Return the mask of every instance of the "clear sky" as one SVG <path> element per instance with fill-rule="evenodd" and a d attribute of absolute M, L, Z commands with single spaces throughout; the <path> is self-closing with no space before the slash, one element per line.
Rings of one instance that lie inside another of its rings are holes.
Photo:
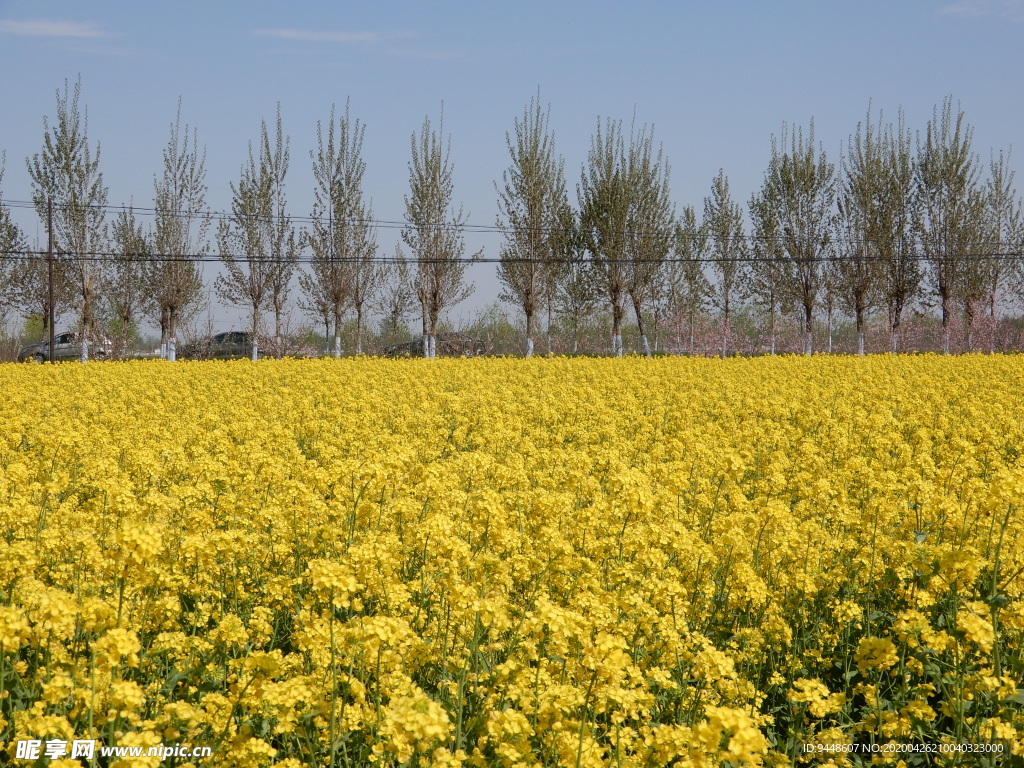
<path fill-rule="evenodd" d="M 207 153 L 208 202 L 215 210 L 229 207 L 230 190 L 264 119 L 272 123 L 278 102 L 291 144 L 291 168 L 287 182 L 291 212 L 308 216 L 312 203 L 310 160 L 317 124 L 350 97 L 352 114 L 365 122 L 366 190 L 378 219 L 402 219 L 411 136 L 428 114 L 436 120 L 443 102 L 455 169 L 456 195 L 473 223 L 493 225 L 497 211 L 494 185 L 509 162 L 504 136 L 538 87 L 550 110 L 558 151 L 564 156 L 570 189 L 574 191 L 598 116 L 653 124 L 671 164 L 676 205 L 701 204 L 719 167 L 729 176 L 734 194 L 744 203 L 761 182 L 773 134 L 786 122 L 806 126 L 814 117 L 817 137 L 834 160 L 869 105 L 894 117 L 901 105 L 913 130 L 923 130 L 934 106 L 949 94 L 959 101 L 975 131 L 975 148 L 986 162 L 991 148 L 1019 147 L 1011 165 L 1021 168 L 1024 118 L 1024 0 L 864 0 L 860 2 L 572 2 L 305 2 L 147 2 L 0 0 L 0 151 L 6 152 L 3 198 L 29 200 L 30 187 L 24 159 L 41 150 L 44 115 L 55 115 L 55 90 L 80 76 L 91 140 L 101 144 L 101 166 L 112 204 L 152 205 L 153 180 L 181 97 L 183 121 L 195 126 Z M 478 291 L 453 317 L 466 316 L 498 295 L 493 266 L 478 265 L 472 274 Z M 467 238 L 469 248 L 496 257 L 501 236 L 484 233 Z M 41 230 L 33 217 L 17 214 L 32 241 Z M 380 232 L 381 252 L 390 255 L 397 232 Z"/>

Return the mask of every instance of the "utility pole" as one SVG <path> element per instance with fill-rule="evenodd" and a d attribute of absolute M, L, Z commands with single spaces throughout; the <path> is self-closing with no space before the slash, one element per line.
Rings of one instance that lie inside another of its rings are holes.
<path fill-rule="evenodd" d="M 49 339 L 48 354 L 51 365 L 55 360 L 55 333 L 54 324 L 55 320 L 54 297 L 54 265 L 52 216 L 53 210 L 52 198 L 48 198 L 47 222 L 48 236 L 48 327 Z"/>

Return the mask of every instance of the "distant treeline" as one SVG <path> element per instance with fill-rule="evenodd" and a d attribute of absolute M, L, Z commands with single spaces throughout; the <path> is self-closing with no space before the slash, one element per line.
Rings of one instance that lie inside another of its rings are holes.
<path fill-rule="evenodd" d="M 834 163 L 815 140 L 813 120 L 806 130 L 785 125 L 773 141 L 762 185 L 743 206 L 734 198 L 724 170 L 715 177 L 701 209 L 671 201 L 669 164 L 649 127 L 599 119 L 572 201 L 563 163 L 538 93 L 506 136 L 510 163 L 496 187 L 500 214 L 493 228 L 503 236 L 498 254 L 465 253 L 466 216 L 456 201 L 448 135 L 427 118 L 412 138 L 401 245 L 386 255 L 377 246 L 378 222 L 363 193 L 363 123 L 345 110 L 317 127 L 317 147 L 310 153 L 315 184 L 313 210 L 297 215 L 288 207 L 285 181 L 292 158 L 279 111 L 271 129 L 265 123 L 231 192 L 231 210 L 213 213 L 208 206 L 205 158 L 195 129 L 174 121 L 149 207 L 110 207 L 97 146 L 92 146 L 79 108 L 80 82 L 57 92 L 56 119 L 45 121 L 42 151 L 27 160 L 34 209 L 53 241 L 53 284 L 47 248 L 30 249 L 10 210 L 17 202 L 0 203 L 0 320 L 30 316 L 44 335 L 50 315 L 69 320 L 88 337 L 106 333 L 124 350 L 145 321 L 160 326 L 163 343 L 195 330 L 211 288 L 220 303 L 245 309 L 253 339 L 262 334 L 280 355 L 294 343 L 289 312 L 299 309 L 333 353 L 374 351 L 380 341 L 403 335 L 412 321 L 429 357 L 446 314 L 473 292 L 465 271 L 473 261 L 494 261 L 504 300 L 518 314 L 502 325 L 507 351 L 579 352 L 582 338 L 605 353 L 757 354 L 784 351 L 964 351 L 1020 348 L 1019 321 L 1013 314 L 1024 288 L 1024 216 L 1006 151 L 993 151 L 984 163 L 972 147 L 973 130 L 951 97 L 938 106 L 923 131 L 911 132 L 900 110 L 894 123 L 868 112 Z M 221 267 L 211 287 L 204 284 L 201 264 L 210 260 Z"/>

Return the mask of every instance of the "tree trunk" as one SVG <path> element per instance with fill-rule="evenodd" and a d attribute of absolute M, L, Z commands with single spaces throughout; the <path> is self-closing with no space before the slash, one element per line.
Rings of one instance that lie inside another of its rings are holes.
<path fill-rule="evenodd" d="M 862 306 L 858 306 L 856 310 L 856 327 L 857 333 L 858 355 L 865 356 L 864 309 Z"/>
<path fill-rule="evenodd" d="M 41 341 L 49 338 L 49 303 L 45 299 L 42 303 L 42 336 Z"/>
<path fill-rule="evenodd" d="M 890 306 L 890 321 L 891 343 L 891 350 L 892 354 L 897 354 L 899 346 L 899 336 L 902 318 L 902 301 L 895 301 Z"/>
<path fill-rule="evenodd" d="M 638 327 L 638 331 L 640 336 L 643 354 L 649 358 L 653 357 L 644 325 L 642 313 L 642 305 L 632 293 L 630 296 L 633 305 Z"/>
<path fill-rule="evenodd" d="M 728 292 L 726 293 L 724 297 L 723 308 L 724 312 L 722 334 L 722 351 L 721 356 L 724 360 L 728 353 L 729 323 L 730 319 L 730 304 Z"/>
<path fill-rule="evenodd" d="M 532 307 L 527 307 L 525 312 L 526 316 L 526 349 L 525 356 L 528 358 L 533 356 L 534 342 L 533 343 L 534 325 L 534 313 Z"/>
<path fill-rule="evenodd" d="M 253 305 L 253 316 L 251 334 L 251 342 L 252 346 L 251 351 L 251 360 L 254 362 L 258 360 L 258 346 L 259 348 L 258 336 L 259 322 L 260 318 L 258 305 Z"/>
<path fill-rule="evenodd" d="M 614 356 L 619 357 L 623 355 L 621 327 L 624 311 L 621 303 L 616 301 L 612 304 L 613 316 L 612 339 L 612 351 Z"/>
<path fill-rule="evenodd" d="M 423 357 L 429 359 L 430 357 L 430 332 L 428 326 L 428 316 L 425 303 L 422 308 L 422 329 L 423 351 Z"/>
<path fill-rule="evenodd" d="M 991 329 L 991 333 L 989 347 L 990 354 L 994 354 L 995 350 L 996 340 L 997 323 L 995 311 L 996 301 L 995 290 L 989 295 L 989 320 Z"/>
<path fill-rule="evenodd" d="M 804 354 L 809 356 L 813 354 L 813 307 L 810 305 L 805 305 L 805 325 L 804 329 L 805 335 Z"/>
<path fill-rule="evenodd" d="M 438 314 L 439 308 L 431 308 L 429 320 L 429 355 L 431 359 L 436 359 L 436 331 L 438 320 Z"/>
<path fill-rule="evenodd" d="M 552 299 L 549 292 L 547 299 L 547 312 L 546 335 L 546 352 L 549 357 L 553 355 L 552 338 L 551 332 L 553 312 Z"/>
<path fill-rule="evenodd" d="M 281 359 L 282 355 L 281 330 L 281 320 L 282 306 L 275 301 L 275 359 Z"/>
<path fill-rule="evenodd" d="M 92 276 L 83 272 L 81 297 L 82 295 L 82 302 L 81 325 L 82 339 L 81 362 L 86 363 L 89 357 L 88 352 L 88 340 L 93 337 L 95 328 L 94 307 L 94 294 Z"/>
<path fill-rule="evenodd" d="M 333 353 L 336 358 L 340 358 L 342 353 L 341 342 L 342 309 L 340 304 L 336 304 L 334 307 L 334 349 Z"/>
<path fill-rule="evenodd" d="M 355 351 L 357 355 L 362 355 L 362 305 L 360 304 L 356 306 L 356 317 L 357 323 L 356 328 Z"/>
<path fill-rule="evenodd" d="M 160 359 L 164 359 L 166 355 L 167 325 L 167 317 L 166 308 L 161 307 L 159 324 L 160 330 L 160 340 L 159 355 Z"/>
<path fill-rule="evenodd" d="M 949 302 L 950 304 L 950 298 L 947 292 L 942 291 L 941 296 L 942 322 L 942 353 L 947 356 L 950 352 L 950 331 L 949 327 L 950 311 Z"/>
<path fill-rule="evenodd" d="M 119 320 L 121 324 L 120 338 L 118 340 L 118 349 L 114 352 L 119 359 L 124 359 L 127 357 L 132 317 L 131 312 L 125 304 L 120 315 Z"/>
<path fill-rule="evenodd" d="M 176 362 L 176 335 L 177 313 L 174 308 L 168 307 L 167 312 L 167 346 L 166 353 L 167 359 L 171 362 Z"/>

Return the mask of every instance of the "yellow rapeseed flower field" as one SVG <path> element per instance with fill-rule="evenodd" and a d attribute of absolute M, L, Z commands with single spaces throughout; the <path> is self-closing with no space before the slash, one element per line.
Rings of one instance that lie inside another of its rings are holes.
<path fill-rule="evenodd" d="M 18 740 L 93 739 L 108 745 L 192 744 L 212 746 L 212 757 L 176 765 L 257 766 L 567 766 L 998 765 L 1011 751 L 1024 759 L 1024 359 L 998 356 L 869 358 L 348 360 L 0 366 L 0 762 L 15 765 Z M 113 765 L 175 765 L 146 757 Z"/>

